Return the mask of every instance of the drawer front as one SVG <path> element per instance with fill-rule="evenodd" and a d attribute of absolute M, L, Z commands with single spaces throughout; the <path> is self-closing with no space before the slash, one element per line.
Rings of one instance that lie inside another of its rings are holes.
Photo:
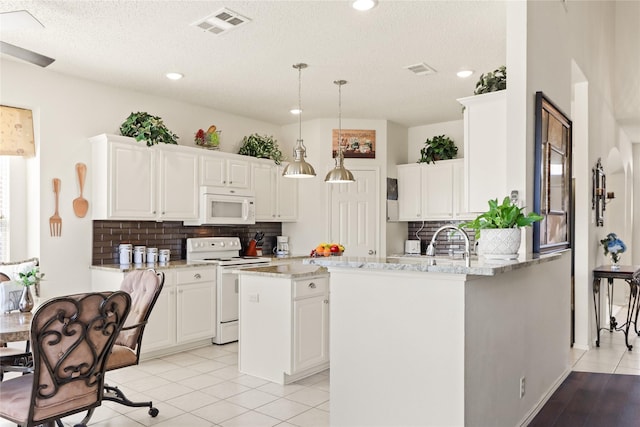
<path fill-rule="evenodd" d="M 209 281 L 215 281 L 216 272 L 215 271 L 216 267 L 209 268 L 189 268 L 176 270 L 176 283 L 180 284 L 191 283 L 199 283 Z"/>
<path fill-rule="evenodd" d="M 296 280 L 293 284 L 294 288 L 293 295 L 294 299 L 296 299 L 318 295 L 328 293 L 328 279 L 325 277 L 315 277 L 302 280 Z"/>

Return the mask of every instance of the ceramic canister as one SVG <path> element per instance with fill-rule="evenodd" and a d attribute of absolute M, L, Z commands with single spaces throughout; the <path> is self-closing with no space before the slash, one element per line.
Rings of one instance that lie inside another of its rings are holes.
<path fill-rule="evenodd" d="M 125 265 L 129 265 L 132 261 L 132 244 L 120 244 L 119 247 L 119 258 L 120 264 Z"/>
<path fill-rule="evenodd" d="M 169 262 L 170 258 L 170 250 L 168 249 L 160 249 L 158 253 L 158 262 L 163 264 Z"/>
<path fill-rule="evenodd" d="M 146 246 L 134 246 L 133 253 L 133 260 L 135 264 L 141 264 L 146 262 Z"/>
<path fill-rule="evenodd" d="M 147 248 L 146 254 L 146 258 L 147 264 L 155 264 L 158 260 L 158 250 L 159 249 L 150 247 L 151 248 Z"/>

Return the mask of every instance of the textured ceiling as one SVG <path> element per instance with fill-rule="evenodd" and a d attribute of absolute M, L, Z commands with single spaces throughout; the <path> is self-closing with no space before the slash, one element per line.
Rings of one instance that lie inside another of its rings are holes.
<path fill-rule="evenodd" d="M 46 28 L 37 30 L 0 30 L 0 39 L 57 59 L 48 69 L 141 92 L 147 92 L 277 124 L 295 123 L 297 119 L 288 112 L 297 104 L 298 73 L 291 65 L 302 61 L 310 65 L 302 74 L 302 101 L 305 120 L 337 116 L 338 92 L 334 80 L 343 79 L 349 82 L 342 90 L 342 117 L 385 119 L 409 126 L 461 119 L 461 108 L 455 99 L 471 95 L 480 73 L 494 69 L 506 63 L 506 7 L 504 2 L 482 1 L 415 1 L 381 0 L 376 8 L 365 13 L 352 10 L 349 1 L 93 1 L 22 1 L 2 0 L 0 11 L 29 10 Z M 250 18 L 252 22 L 217 37 L 190 25 L 224 7 Z M 423 62 L 437 70 L 436 75 L 418 76 L 403 68 Z M 476 70 L 475 74 L 463 81 L 454 74 L 464 66 Z M 632 104 L 620 118 L 640 125 Z M 168 71 L 182 72 L 186 78 L 176 82 L 167 80 L 163 75 Z"/>
<path fill-rule="evenodd" d="M 135 90 L 157 94 L 277 124 L 285 124 L 297 121 L 288 111 L 297 104 L 298 73 L 291 65 L 303 61 L 310 66 L 302 73 L 302 101 L 305 119 L 337 116 L 338 92 L 333 80 L 342 79 L 349 81 L 342 91 L 343 117 L 385 119 L 409 126 L 459 119 L 462 111 L 455 98 L 472 95 L 479 73 L 492 70 L 505 63 L 505 6 L 502 2 L 414 1 L 381 1 L 378 7 L 368 12 L 357 12 L 345 1 L 5 1 L 0 2 L 0 12 L 26 9 L 45 25 L 45 29 L 5 31 L 0 32 L 2 40 L 56 58 L 50 70 Z M 251 22 L 219 37 L 189 25 L 224 7 L 250 18 Z M 439 71 L 433 76 L 417 76 L 402 67 L 424 62 Z M 454 75 L 461 67 L 470 67 L 479 71 L 465 81 Z M 182 81 L 172 82 L 163 77 L 166 71 L 178 71 L 186 75 Z"/>

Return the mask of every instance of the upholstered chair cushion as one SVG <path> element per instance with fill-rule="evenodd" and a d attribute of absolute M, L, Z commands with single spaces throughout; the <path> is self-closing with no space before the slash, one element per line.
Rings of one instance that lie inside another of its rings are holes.
<path fill-rule="evenodd" d="M 145 320 L 158 290 L 162 283 L 154 270 L 134 270 L 126 275 L 121 285 L 120 290 L 126 292 L 130 295 L 132 303 L 130 313 L 120 334 L 116 340 L 116 345 L 121 345 L 129 348 L 135 350 L 142 327 L 133 327 L 139 325 Z"/>

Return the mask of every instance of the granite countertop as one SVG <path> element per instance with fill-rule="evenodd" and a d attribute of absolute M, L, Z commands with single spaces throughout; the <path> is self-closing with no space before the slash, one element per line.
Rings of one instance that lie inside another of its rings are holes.
<path fill-rule="evenodd" d="M 491 276 L 526 267 L 532 265 L 551 261 L 561 256 L 560 252 L 536 256 L 530 255 L 520 257 L 514 260 L 495 260 L 482 257 L 472 257 L 470 267 L 466 267 L 465 260 L 459 258 L 416 256 L 394 256 L 383 258 L 361 257 L 328 257 L 308 258 L 302 261 L 304 265 L 315 265 L 329 267 L 352 268 L 397 271 L 404 271 L 457 274 L 487 276 Z"/>
<path fill-rule="evenodd" d="M 329 274 L 327 268 L 319 266 L 298 264 L 284 264 L 267 266 L 251 267 L 233 270 L 234 273 L 252 275 L 256 275 L 281 278 L 290 278 L 295 279 Z"/>
<path fill-rule="evenodd" d="M 129 271 L 152 268 L 156 270 L 160 270 L 176 268 L 195 267 L 215 267 L 215 264 L 207 262 L 188 262 L 185 260 L 176 260 L 161 264 L 162 263 L 150 264 L 134 264 L 126 265 L 114 264 L 92 265 L 90 267 L 91 269 L 112 271 L 117 270 L 124 272 L 129 272 Z"/>

